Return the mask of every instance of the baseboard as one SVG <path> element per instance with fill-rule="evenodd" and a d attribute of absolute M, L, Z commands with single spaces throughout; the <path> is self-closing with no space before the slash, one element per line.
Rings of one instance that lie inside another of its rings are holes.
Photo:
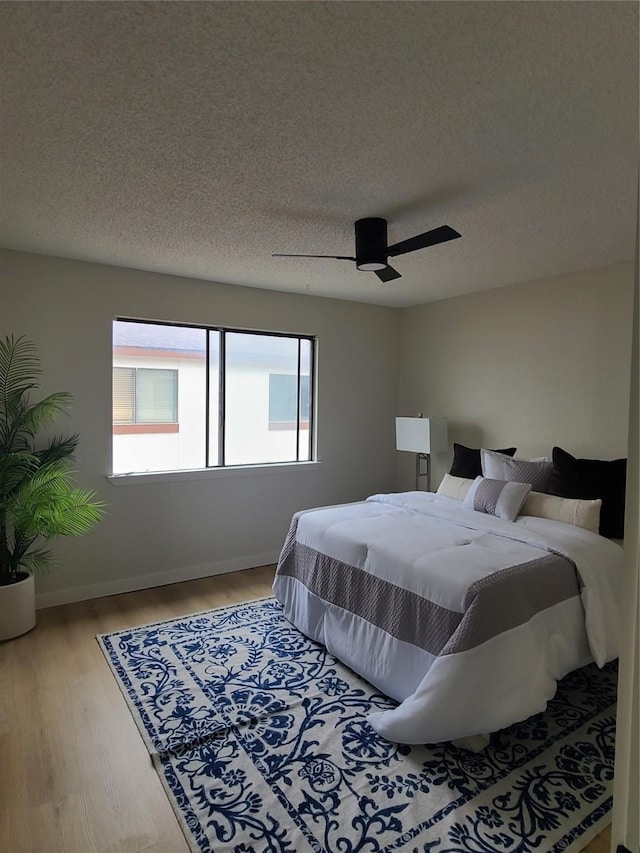
<path fill-rule="evenodd" d="M 616 853 L 631 853 L 631 851 L 623 845 L 618 845 L 617 850 L 616 848 Z"/>
<path fill-rule="evenodd" d="M 184 568 L 153 574 L 139 575 L 83 586 L 36 594 L 36 608 L 39 609 L 157 587 L 231 572 L 276 563 L 280 552 L 268 552 L 261 554 L 242 557 L 214 563 Z"/>

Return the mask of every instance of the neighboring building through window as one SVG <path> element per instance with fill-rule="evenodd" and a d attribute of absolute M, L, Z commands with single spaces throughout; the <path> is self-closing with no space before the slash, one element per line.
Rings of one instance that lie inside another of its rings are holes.
<path fill-rule="evenodd" d="M 132 473 L 311 460 L 312 456 L 313 386 L 314 341 L 312 337 L 122 320 L 113 323 L 113 474 Z"/>

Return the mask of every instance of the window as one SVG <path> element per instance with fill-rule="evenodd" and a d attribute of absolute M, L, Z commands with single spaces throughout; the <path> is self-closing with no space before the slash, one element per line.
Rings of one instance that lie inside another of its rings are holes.
<path fill-rule="evenodd" d="M 309 415 L 309 376 L 303 375 L 299 377 L 295 374 L 269 374 L 269 429 L 295 429 L 297 425 L 298 409 L 300 410 L 300 422 L 308 425 Z"/>
<path fill-rule="evenodd" d="M 113 474 L 304 461 L 312 460 L 312 441 L 314 338 L 305 336 L 154 323 L 119 319 L 113 323 Z"/>
<path fill-rule="evenodd" d="M 113 367 L 113 425 L 134 424 L 146 424 L 177 423 L 178 419 L 177 392 L 178 388 L 178 371 L 174 369 Z"/>

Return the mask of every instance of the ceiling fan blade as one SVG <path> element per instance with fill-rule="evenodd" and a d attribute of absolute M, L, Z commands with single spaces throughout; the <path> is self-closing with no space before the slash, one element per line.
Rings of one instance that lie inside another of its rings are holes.
<path fill-rule="evenodd" d="M 387 265 L 384 269 L 374 272 L 382 282 L 387 282 L 401 277 L 401 274 L 391 267 L 392 266 Z"/>
<path fill-rule="evenodd" d="M 312 254 L 293 254 L 273 253 L 271 257 L 289 257 L 312 258 L 320 258 L 339 259 L 353 261 L 355 262 L 355 257 L 341 256 L 320 255 Z"/>
<path fill-rule="evenodd" d="M 391 257 L 411 252 L 434 245 L 461 237 L 462 235 L 449 226 L 444 225 L 403 241 L 397 243 L 387 248 L 387 254 Z"/>

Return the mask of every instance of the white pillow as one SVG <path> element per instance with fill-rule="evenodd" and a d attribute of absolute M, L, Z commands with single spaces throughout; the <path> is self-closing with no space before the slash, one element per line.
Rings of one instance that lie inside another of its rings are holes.
<path fill-rule="evenodd" d="M 510 521 L 514 521 L 531 489 L 531 485 L 526 483 L 510 482 L 482 477 L 477 477 L 471 486 L 463 502 L 463 507 L 469 509 L 493 515 Z"/>
<path fill-rule="evenodd" d="M 481 460 L 483 476 L 493 479 L 530 484 L 534 490 L 543 493 L 547 491 L 553 466 L 552 461 L 544 459 L 526 460 L 508 456 L 491 450 L 481 449 Z"/>
<path fill-rule="evenodd" d="M 474 481 L 473 479 L 457 477 L 446 473 L 437 490 L 437 494 L 460 501 L 464 500 L 465 497 Z"/>
<path fill-rule="evenodd" d="M 600 513 L 602 503 L 601 499 L 590 500 L 567 498 L 532 491 L 526 499 L 519 514 L 530 516 L 549 519 L 580 527 L 595 533 L 599 533 Z"/>

